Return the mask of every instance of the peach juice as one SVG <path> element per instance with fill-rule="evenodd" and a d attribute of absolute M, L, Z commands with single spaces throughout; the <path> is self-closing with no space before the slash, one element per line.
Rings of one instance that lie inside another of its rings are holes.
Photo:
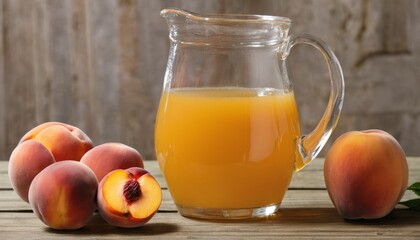
<path fill-rule="evenodd" d="M 300 134 L 300 129 L 297 109 L 293 93 L 269 88 L 258 88 L 252 89 L 231 87 L 227 88 L 180 88 L 163 91 L 157 118 L 155 137 L 157 159 L 167 182 L 171 195 L 177 205 L 200 208 L 231 209 L 253 208 L 280 203 L 289 184 L 294 171 L 294 162 L 297 146 L 296 142 Z"/>

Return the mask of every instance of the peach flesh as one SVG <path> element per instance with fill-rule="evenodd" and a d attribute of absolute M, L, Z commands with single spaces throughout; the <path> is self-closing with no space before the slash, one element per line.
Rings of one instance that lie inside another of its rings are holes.
<path fill-rule="evenodd" d="M 156 180 L 145 170 L 141 168 L 135 167 L 125 170 L 116 170 L 110 173 L 101 180 L 98 191 L 98 210 L 102 217 L 110 224 L 121 227 L 137 227 L 143 225 L 152 218 L 157 211 L 161 203 L 162 195 L 160 187 Z"/>

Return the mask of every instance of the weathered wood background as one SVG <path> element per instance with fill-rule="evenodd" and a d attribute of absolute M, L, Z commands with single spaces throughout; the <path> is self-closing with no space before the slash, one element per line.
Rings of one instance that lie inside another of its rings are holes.
<path fill-rule="evenodd" d="M 420 155 L 420 50 L 420 1 L 412 0 L 359 0 L 355 1 L 341 0 L 265 0 L 261 1 L 245 0 L 228 1 L 216 0 L 176 1 L 151 0 L 0 0 L 0 159 L 7 159 L 18 140 L 27 130 L 44 121 L 62 121 L 81 127 L 97 144 L 109 141 L 119 141 L 135 147 L 148 159 L 154 159 L 153 135 L 155 115 L 159 99 L 169 48 L 167 25 L 158 13 L 165 7 L 177 7 L 199 12 L 216 13 L 246 13 L 280 15 L 291 18 L 293 22 L 291 33 L 304 32 L 320 37 L 332 47 L 342 64 L 346 83 L 346 93 L 343 111 L 337 130 L 328 144 L 338 135 L 349 130 L 376 128 L 388 131 L 398 139 L 408 155 Z M 308 132 L 318 121 L 326 104 L 329 92 L 326 67 L 320 54 L 308 46 L 296 46 L 288 60 L 290 75 L 294 83 L 304 131 Z"/>

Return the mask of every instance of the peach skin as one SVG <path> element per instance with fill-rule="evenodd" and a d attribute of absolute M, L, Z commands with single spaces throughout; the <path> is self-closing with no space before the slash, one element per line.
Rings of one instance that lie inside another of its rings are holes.
<path fill-rule="evenodd" d="M 91 140 L 83 131 L 78 128 L 71 125 L 58 122 L 48 122 L 40 125 L 34 128 L 24 135 L 20 141 L 21 143 L 30 139 L 36 140 L 43 144 L 52 154 L 56 161 L 69 160 L 74 160 L 79 161 L 84 154 L 88 151 L 93 148 L 93 144 Z"/>
<path fill-rule="evenodd" d="M 404 151 L 393 136 L 381 130 L 368 130 L 364 131 L 352 131 L 344 134 L 335 141 L 327 154 L 324 165 L 324 176 L 327 189 L 330 197 L 334 205 L 342 217 L 349 219 L 376 219 L 386 216 L 392 210 L 402 197 L 406 189 L 408 181 L 408 167 Z"/>
<path fill-rule="evenodd" d="M 139 152 L 133 148 L 123 144 L 119 143 L 105 143 L 95 147 L 89 151 L 84 155 L 80 161 L 85 164 L 92 169 L 100 183 L 101 179 L 110 172 L 117 169 L 126 169 L 132 167 L 139 167 L 144 168 L 143 160 Z"/>
<path fill-rule="evenodd" d="M 29 202 L 34 212 L 40 220 L 50 227 L 56 229 L 77 229 L 86 225 L 91 218 L 96 208 L 95 199 L 98 186 L 97 180 L 92 170 L 80 162 L 65 160 L 53 164 L 47 167 L 38 174 L 31 183 L 29 191 Z"/>
<path fill-rule="evenodd" d="M 18 145 L 14 150 L 11 155 L 9 160 L 8 171 L 9 178 L 13 188 L 19 197 L 24 201 L 29 202 L 28 197 L 29 188 L 32 181 L 38 173 L 48 166 L 55 162 L 54 158 L 47 148 L 44 147 L 40 142 L 33 140 L 28 140 Z"/>

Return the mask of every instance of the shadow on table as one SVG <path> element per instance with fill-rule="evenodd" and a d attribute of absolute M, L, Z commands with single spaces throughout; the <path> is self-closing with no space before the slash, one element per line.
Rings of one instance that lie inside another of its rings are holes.
<path fill-rule="evenodd" d="M 419 212 L 416 212 L 404 209 L 395 209 L 389 214 L 381 219 L 367 220 L 362 219 L 358 220 L 347 220 L 341 217 L 334 208 L 285 208 L 287 209 L 282 209 L 274 216 L 269 217 L 265 219 L 241 220 L 208 220 L 194 219 L 197 221 L 207 221 L 219 223 L 227 223 L 231 222 L 236 223 L 262 223 L 266 222 L 270 223 L 277 222 L 280 224 L 284 224 L 303 225 L 308 224 L 310 225 L 316 223 L 316 225 L 344 224 L 363 225 L 382 225 L 384 226 L 389 225 L 396 226 L 419 225 L 420 221 Z"/>
<path fill-rule="evenodd" d="M 109 224 L 103 220 L 99 214 L 95 214 L 87 226 L 77 230 L 57 230 L 50 228 L 46 227 L 45 231 L 57 234 L 70 235 L 100 235 L 104 236 L 114 234 L 131 236 L 129 235 L 144 236 L 148 236 L 170 234 L 168 233 L 176 232 L 179 228 L 176 224 L 162 223 L 148 223 L 143 226 L 134 228 L 126 228 L 116 227 Z"/>
<path fill-rule="evenodd" d="M 382 218 L 378 219 L 365 219 L 349 220 L 345 220 L 345 222 L 352 224 L 359 225 L 357 224 L 364 225 L 388 225 L 399 226 L 416 225 L 420 225 L 420 212 L 418 212 L 406 209 L 395 209 L 392 211 L 386 216 Z"/>

